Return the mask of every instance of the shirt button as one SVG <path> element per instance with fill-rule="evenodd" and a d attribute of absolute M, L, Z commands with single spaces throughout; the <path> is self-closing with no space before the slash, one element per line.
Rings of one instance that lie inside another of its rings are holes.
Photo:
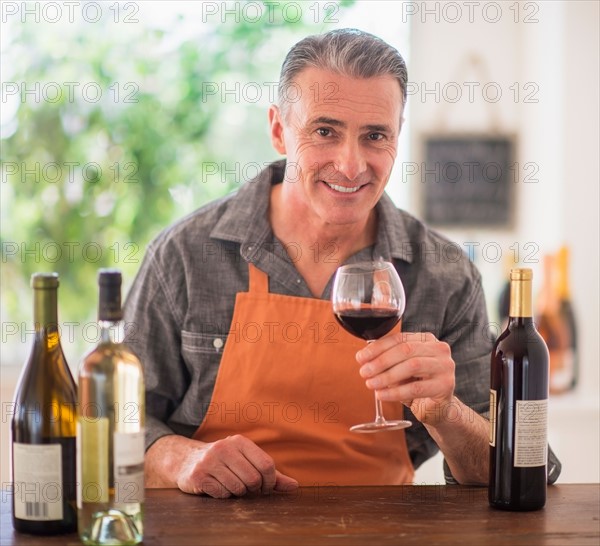
<path fill-rule="evenodd" d="M 297 278 L 296 281 L 297 284 L 300 284 L 302 282 L 300 278 Z"/>
<path fill-rule="evenodd" d="M 213 344 L 214 348 L 218 351 L 223 347 L 223 340 L 220 338 L 216 338 L 215 340 L 214 338 Z"/>

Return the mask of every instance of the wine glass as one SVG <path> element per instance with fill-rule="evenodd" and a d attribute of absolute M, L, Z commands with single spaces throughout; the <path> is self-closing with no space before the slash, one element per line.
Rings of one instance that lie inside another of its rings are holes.
<path fill-rule="evenodd" d="M 381 261 L 377 261 L 356 263 L 342 266 L 336 270 L 332 293 L 332 303 L 334 315 L 342 327 L 351 334 L 365 340 L 369 343 L 389 333 L 400 320 L 405 308 L 405 295 L 402 283 L 392 263 Z M 354 432 L 373 432 L 402 429 L 411 426 L 412 422 L 404 420 L 385 421 L 382 411 L 382 404 L 375 392 L 376 417 L 374 421 L 353 426 L 349 429 Z"/>

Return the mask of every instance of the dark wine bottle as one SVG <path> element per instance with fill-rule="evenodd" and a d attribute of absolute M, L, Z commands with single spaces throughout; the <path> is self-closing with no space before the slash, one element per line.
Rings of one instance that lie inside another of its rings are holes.
<path fill-rule="evenodd" d="M 510 276 L 511 284 L 510 309 L 508 326 L 495 343 L 491 358 L 490 421 L 489 501 L 492 507 L 509 510 L 535 510 L 543 507 L 546 500 L 548 447 L 547 440 L 547 420 L 549 357 L 547 346 L 534 325 L 532 313 L 532 269 L 512 269 Z"/>
<path fill-rule="evenodd" d="M 84 357 L 79 369 L 79 400 L 77 420 L 78 460 L 78 503 L 79 535 L 82 542 L 89 545 L 135 545 L 143 540 L 145 392 L 142 367 L 139 360 L 123 342 L 121 298 L 121 274 L 118 270 L 102 269 L 99 273 L 99 304 L 98 317 L 101 338 L 97 347 Z"/>
<path fill-rule="evenodd" d="M 39 273 L 32 276 L 31 283 L 34 293 L 34 317 L 35 335 L 32 349 L 28 360 L 22 371 L 16 391 L 12 429 L 13 525 L 18 532 L 45 535 L 75 532 L 77 527 L 76 500 L 76 425 L 75 415 L 77 398 L 76 387 L 61 347 L 57 317 L 57 291 L 59 283 L 57 273 Z"/>

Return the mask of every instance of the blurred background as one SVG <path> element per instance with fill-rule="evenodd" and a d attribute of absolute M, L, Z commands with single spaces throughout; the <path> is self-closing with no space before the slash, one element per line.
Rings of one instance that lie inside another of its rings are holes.
<path fill-rule="evenodd" d="M 394 45 L 406 58 L 409 74 L 408 99 L 400 152 L 387 190 L 398 206 L 427 221 L 453 241 L 453 246 L 440 249 L 439 259 L 455 259 L 457 250 L 466 253 L 482 271 L 492 332 L 499 333 L 505 319 L 506 280 L 510 266 L 533 267 L 537 318 L 552 352 L 554 386 L 550 404 L 550 442 L 563 462 L 562 482 L 600 482 L 599 433 L 599 141 L 599 3 L 586 1 L 498 2 L 358 2 L 2 2 L 0 41 L 2 90 L 0 126 L 1 351 L 0 356 L 2 416 L 0 466 L 2 483 L 8 482 L 9 403 L 33 338 L 30 274 L 36 271 L 58 271 L 61 281 L 59 308 L 63 347 L 74 375 L 82 354 L 98 342 L 95 325 L 97 269 L 104 266 L 123 269 L 126 291 L 141 264 L 147 243 L 172 222 L 213 199 L 233 191 L 277 157 L 269 142 L 266 110 L 275 99 L 280 65 L 288 49 L 304 35 L 355 26 L 377 35 Z M 442 483 L 441 459 L 437 457 L 418 470 L 417 483 Z"/>

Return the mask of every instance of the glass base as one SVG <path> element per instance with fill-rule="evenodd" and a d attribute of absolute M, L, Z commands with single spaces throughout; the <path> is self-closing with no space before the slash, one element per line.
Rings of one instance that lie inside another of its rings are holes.
<path fill-rule="evenodd" d="M 393 420 L 391 421 L 386 421 L 365 423 L 352 426 L 349 430 L 353 432 L 366 433 L 370 433 L 386 431 L 398 430 L 410 427 L 412 423 L 406 420 Z"/>
<path fill-rule="evenodd" d="M 90 528 L 79 535 L 83 543 L 87 545 L 117 546 L 133 546 L 139 544 L 142 540 L 142 535 L 136 526 L 132 517 L 121 510 L 113 509 L 99 511 L 93 514 Z"/>

